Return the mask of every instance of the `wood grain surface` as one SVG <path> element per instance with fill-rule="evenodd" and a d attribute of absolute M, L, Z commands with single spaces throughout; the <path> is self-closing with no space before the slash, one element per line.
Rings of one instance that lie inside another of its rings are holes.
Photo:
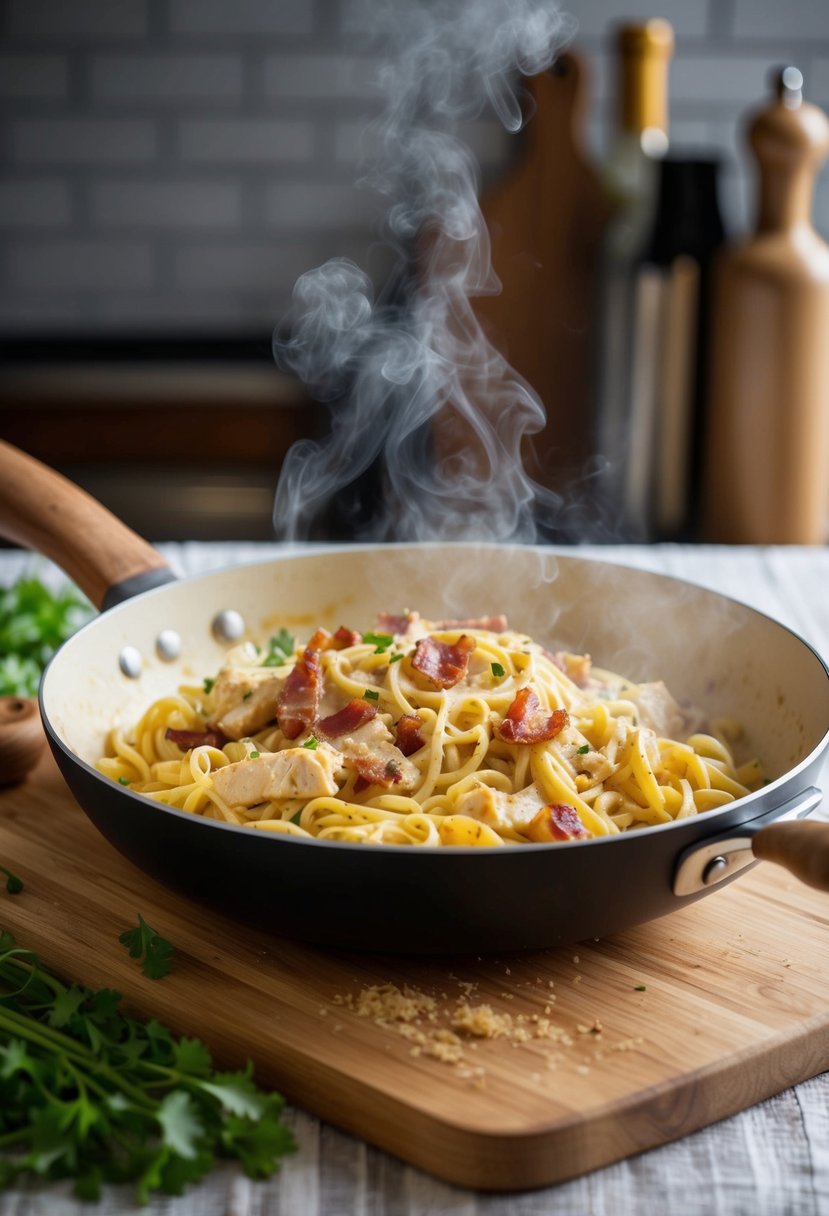
<path fill-rule="evenodd" d="M 328 952 L 275 939 L 171 894 L 122 859 L 85 819 L 47 755 L 26 784 L 0 792 L 0 856 L 26 883 L 15 898 L 0 890 L 0 923 L 68 979 L 120 988 L 132 1013 L 157 1016 L 181 1033 L 201 1035 L 221 1062 L 233 1067 L 252 1057 L 259 1081 L 279 1088 L 290 1101 L 443 1179 L 476 1188 L 518 1190 L 563 1180 L 688 1133 L 819 1072 L 829 1064 L 829 900 L 767 863 L 694 907 L 612 939 L 558 951 L 480 959 L 418 960 Z M 437 1022 L 424 1021 L 422 1045 L 401 1033 L 399 1021 L 383 1027 L 349 1006 L 364 990 L 388 983 L 434 997 Z M 512 1033 L 492 1040 L 460 1035 L 462 1059 L 448 1064 L 427 1053 L 460 1001 L 512 1018 Z M 176 970 L 163 981 L 147 981 L 116 939 L 140 914 L 176 946 Z M 520 1035 L 536 1035 L 544 1017 L 562 1041 Z"/>

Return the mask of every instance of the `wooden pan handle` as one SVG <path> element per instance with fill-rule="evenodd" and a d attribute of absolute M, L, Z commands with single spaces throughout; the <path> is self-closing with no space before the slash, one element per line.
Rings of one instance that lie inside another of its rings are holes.
<path fill-rule="evenodd" d="M 753 854 L 760 859 L 772 861 L 782 865 L 801 881 L 820 890 L 829 892 L 829 823 L 807 820 L 773 823 L 757 832 L 752 841 Z"/>
<path fill-rule="evenodd" d="M 5 442 L 0 441 L 0 534 L 15 543 L 41 553 L 56 562 L 100 609 L 145 586 L 171 580 L 173 576 L 161 555 L 93 498 L 63 476 Z M 117 589 L 135 579 L 136 583 L 121 595 Z"/>

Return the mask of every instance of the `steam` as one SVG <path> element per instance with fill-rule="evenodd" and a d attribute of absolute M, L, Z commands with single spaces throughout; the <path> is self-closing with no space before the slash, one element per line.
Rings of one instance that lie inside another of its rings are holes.
<path fill-rule="evenodd" d="M 382 238 L 393 254 L 394 271 L 377 299 L 369 275 L 347 259 L 335 259 L 302 275 L 295 286 L 292 308 L 275 333 L 274 350 L 279 365 L 296 373 L 331 410 L 331 430 L 324 440 L 295 443 L 284 461 L 273 511 L 277 534 L 287 540 L 305 539 L 336 495 L 340 534 L 358 539 L 531 541 L 536 537 L 536 519 L 557 515 L 561 500 L 525 474 L 521 444 L 545 425 L 544 408 L 531 388 L 489 343 L 474 315 L 471 299 L 501 290 L 491 266 L 489 240 L 478 202 L 478 165 L 458 134 L 459 125 L 491 107 L 508 130 L 517 131 L 522 123 L 517 76 L 536 74 L 549 66 L 568 29 L 559 11 L 542 0 L 401 0 L 397 4 L 371 4 L 371 24 L 391 50 L 378 78 L 385 105 L 373 132 L 378 151 L 363 180 L 388 201 Z M 345 488 L 374 476 L 377 505 L 341 495 Z"/>

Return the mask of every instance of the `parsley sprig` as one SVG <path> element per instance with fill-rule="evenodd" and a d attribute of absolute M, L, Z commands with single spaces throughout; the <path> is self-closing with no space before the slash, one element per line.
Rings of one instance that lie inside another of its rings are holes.
<path fill-rule="evenodd" d="M 171 943 L 162 937 L 138 914 L 138 926 L 120 933 L 118 941 L 127 947 L 131 958 L 142 960 L 142 974 L 152 979 L 159 979 L 169 973 L 172 965 L 171 961 L 173 950 Z"/>
<path fill-rule="evenodd" d="M 18 946 L 11 934 L 0 931 L 0 1192 L 28 1174 L 51 1180 L 72 1178 L 77 1196 L 88 1201 L 100 1198 L 102 1183 L 134 1182 L 142 1204 L 155 1190 L 177 1195 L 211 1169 L 217 1156 L 238 1158 L 250 1177 L 265 1178 L 278 1169 L 281 1156 L 295 1148 L 291 1132 L 279 1119 L 284 1100 L 276 1093 L 265 1093 L 254 1084 L 251 1065 L 238 1072 L 215 1072 L 209 1050 L 197 1038 L 177 1038 L 155 1019 L 143 1023 L 119 1013 L 120 993 L 107 989 L 96 991 L 75 985 L 67 986 L 45 970 L 35 954 Z"/>
<path fill-rule="evenodd" d="M 15 874 L 0 863 L 0 874 L 4 875 L 6 880 L 5 885 L 6 891 L 10 894 L 15 895 L 20 893 L 24 888 L 23 881 Z"/>
<path fill-rule="evenodd" d="M 276 635 L 271 637 L 264 657 L 260 661 L 261 666 L 269 667 L 285 665 L 293 656 L 295 648 L 294 638 L 283 628 Z"/>

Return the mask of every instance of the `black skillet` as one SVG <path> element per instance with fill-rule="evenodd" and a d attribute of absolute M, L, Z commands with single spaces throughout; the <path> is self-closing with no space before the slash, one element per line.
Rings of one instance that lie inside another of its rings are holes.
<path fill-rule="evenodd" d="M 829 825 L 793 822 L 813 812 L 822 800 L 818 783 L 829 741 L 829 670 L 811 647 L 785 627 L 757 611 L 686 582 L 579 557 L 577 552 L 529 547 L 446 545 L 323 548 L 178 581 L 158 553 L 78 488 L 6 444 L 0 443 L 0 533 L 55 560 L 104 611 L 63 646 L 44 675 L 39 703 L 50 746 L 74 796 L 101 832 L 136 865 L 173 888 L 283 934 L 335 946 L 416 953 L 501 951 L 551 946 L 612 933 L 670 912 L 712 892 L 761 856 L 781 861 L 805 880 L 829 890 Z M 370 627 L 377 611 L 406 607 L 432 617 L 507 612 L 512 624 L 545 643 L 591 653 L 595 662 L 641 680 L 664 679 L 677 696 L 744 723 L 747 743 L 761 758 L 771 779 L 763 789 L 738 802 L 694 818 L 602 840 L 498 849 L 411 849 L 289 839 L 205 820 L 156 804 L 103 777 L 92 767 L 114 720 L 133 721 L 156 696 L 217 671 L 234 629 L 261 641 L 282 624 L 302 636 L 318 625 Z"/>

